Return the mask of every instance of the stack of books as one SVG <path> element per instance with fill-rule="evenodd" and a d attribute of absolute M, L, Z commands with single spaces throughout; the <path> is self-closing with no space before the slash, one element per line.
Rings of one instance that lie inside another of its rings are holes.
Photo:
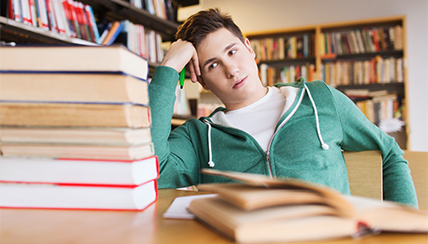
<path fill-rule="evenodd" d="M 0 71 L 0 137 L 1 143 L 0 174 L 0 206 L 12 208 L 102 209 L 127 210 L 140 210 L 146 208 L 157 199 L 158 160 L 154 152 L 150 131 L 151 124 L 147 81 L 148 69 L 148 61 L 120 45 L 107 46 L 36 46 L 0 47 L 1 62 Z"/>

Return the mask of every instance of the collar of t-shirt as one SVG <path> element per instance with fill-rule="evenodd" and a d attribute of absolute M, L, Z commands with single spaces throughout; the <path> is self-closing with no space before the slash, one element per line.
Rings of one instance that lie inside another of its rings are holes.
<path fill-rule="evenodd" d="M 223 124 L 240 129 L 248 133 L 257 141 L 264 151 L 266 151 L 270 140 L 274 133 L 275 128 L 280 118 L 283 113 L 286 102 L 286 98 L 279 88 L 273 87 L 268 87 L 268 91 L 266 95 L 256 102 L 245 107 L 235 110 L 223 112 L 218 112 L 215 116 L 214 120 L 221 120 Z"/>

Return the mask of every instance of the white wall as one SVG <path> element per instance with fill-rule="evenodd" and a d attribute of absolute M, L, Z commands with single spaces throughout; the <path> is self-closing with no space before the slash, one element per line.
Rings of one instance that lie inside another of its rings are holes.
<path fill-rule="evenodd" d="M 218 7 L 222 10 L 231 14 L 234 20 L 244 33 L 320 24 L 363 19 L 406 15 L 407 21 L 407 63 L 408 71 L 407 96 L 410 134 L 410 150 L 417 151 L 428 151 L 428 0 L 300 0 L 200 0 L 200 5 L 182 10 L 179 16 L 184 17 L 201 9 L 212 7 Z"/>

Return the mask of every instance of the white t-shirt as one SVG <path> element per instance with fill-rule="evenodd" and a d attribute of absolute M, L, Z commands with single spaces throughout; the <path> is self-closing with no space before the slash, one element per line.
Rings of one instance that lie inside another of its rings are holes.
<path fill-rule="evenodd" d="M 284 111 L 286 100 L 286 98 L 282 92 L 277 87 L 268 87 L 268 92 L 263 98 L 252 104 L 239 109 L 225 112 L 224 115 L 231 126 L 238 128 L 248 133 L 254 137 L 262 148 L 266 151 L 270 140 L 274 133 L 276 125 Z"/>

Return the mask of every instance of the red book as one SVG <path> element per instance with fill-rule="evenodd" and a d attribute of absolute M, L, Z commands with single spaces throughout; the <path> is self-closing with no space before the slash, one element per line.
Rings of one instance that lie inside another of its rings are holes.
<path fill-rule="evenodd" d="M 9 0 L 8 5 L 8 17 L 12 19 L 14 19 L 13 4 L 13 0 Z"/>
<path fill-rule="evenodd" d="M 90 28 L 88 21 L 87 16 L 84 10 L 84 6 L 82 3 L 78 2 L 76 6 L 77 6 L 78 15 L 81 22 L 81 25 L 84 33 L 85 39 L 86 40 L 93 42 L 95 42 L 94 39 L 93 35 L 91 35 Z"/>
<path fill-rule="evenodd" d="M 76 34 L 77 38 L 82 38 L 81 33 L 81 31 L 79 25 L 77 14 L 74 7 L 74 2 L 71 0 L 67 0 L 68 7 L 70 14 L 71 19 L 74 27 L 74 30 Z"/>
<path fill-rule="evenodd" d="M 74 25 L 71 12 L 70 9 L 70 7 L 67 0 L 61 0 L 61 2 L 62 6 L 63 6 L 67 21 L 67 24 L 70 30 L 70 33 L 71 37 L 77 37 L 76 31 Z"/>
<path fill-rule="evenodd" d="M 379 52 L 381 48 L 380 49 L 379 40 L 377 29 L 374 29 L 372 30 L 373 42 L 375 46 L 376 52 Z"/>
<path fill-rule="evenodd" d="M 87 36 L 85 31 L 83 22 L 81 14 L 79 8 L 79 3 L 77 2 L 72 2 L 74 3 L 70 4 L 71 8 L 72 8 L 75 15 L 72 16 L 75 17 L 75 23 L 77 23 L 80 35 L 80 38 L 84 40 L 87 40 Z"/>
<path fill-rule="evenodd" d="M 97 34 L 98 32 L 94 17 L 91 14 L 91 7 L 88 5 L 84 5 L 83 11 L 86 19 L 86 22 L 89 28 L 88 30 L 90 35 L 91 39 L 92 42 L 97 43 L 97 38 L 98 40 Z"/>

